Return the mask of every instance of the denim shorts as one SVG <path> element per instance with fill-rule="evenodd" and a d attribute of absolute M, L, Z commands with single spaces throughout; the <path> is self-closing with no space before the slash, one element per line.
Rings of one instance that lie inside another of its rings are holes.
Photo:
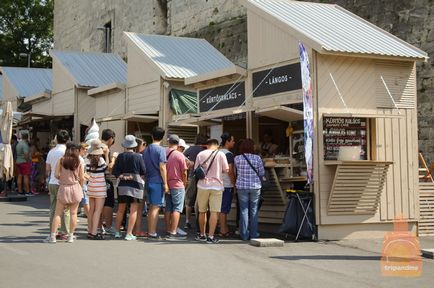
<path fill-rule="evenodd" d="M 166 211 L 169 212 L 177 212 L 182 213 L 184 204 L 185 194 L 185 189 L 183 188 L 179 188 L 175 189 L 170 189 L 170 194 L 166 194 L 165 196 L 166 206 Z"/>
<path fill-rule="evenodd" d="M 152 205 L 162 207 L 164 206 L 164 191 L 163 184 L 161 183 L 147 183 L 148 200 L 151 206 Z"/>
<path fill-rule="evenodd" d="M 83 197 L 81 203 L 81 205 L 89 205 L 89 198 L 86 190 L 83 189 Z"/>
<path fill-rule="evenodd" d="M 230 213 L 232 203 L 233 195 L 233 188 L 231 187 L 225 187 L 223 193 L 221 209 L 221 213 L 228 214 Z"/>

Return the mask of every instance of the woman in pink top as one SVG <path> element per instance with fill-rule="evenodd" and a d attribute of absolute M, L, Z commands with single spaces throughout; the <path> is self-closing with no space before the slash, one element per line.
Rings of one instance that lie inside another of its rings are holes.
<path fill-rule="evenodd" d="M 77 221 L 77 210 L 83 195 L 82 190 L 84 179 L 84 171 L 79 159 L 79 147 L 74 144 L 68 144 L 65 154 L 57 163 L 55 172 L 55 176 L 59 181 L 59 189 L 57 199 L 55 214 L 52 225 L 49 243 L 56 243 L 56 231 L 60 223 L 60 217 L 63 213 L 66 207 L 70 207 L 70 214 L 71 218 L 70 223 L 70 232 L 68 236 L 67 242 L 71 243 L 75 240 L 73 234 L 75 230 Z"/>

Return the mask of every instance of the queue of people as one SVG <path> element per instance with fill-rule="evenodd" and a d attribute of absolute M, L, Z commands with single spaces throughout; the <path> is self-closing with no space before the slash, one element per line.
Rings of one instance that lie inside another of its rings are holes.
<path fill-rule="evenodd" d="M 258 237 L 258 206 L 264 174 L 264 168 L 261 158 L 254 153 L 254 142 L 250 139 L 241 140 L 238 144 L 239 153 L 233 153 L 236 142 L 232 135 L 225 133 L 221 136 L 221 142 L 198 135 L 195 146 L 187 147 L 184 140 L 175 135 L 171 135 L 167 138 L 168 148 L 161 145 L 166 132 L 160 127 L 154 127 L 151 132 L 152 141 L 149 145 L 132 135 L 126 135 L 122 141 L 123 152 L 119 154 L 109 152 L 115 140 L 115 134 L 111 129 L 104 129 L 101 140 L 95 139 L 88 145 L 84 143 L 77 145 L 69 142 L 69 133 L 63 129 L 56 134 L 57 145 L 49 151 L 46 163 L 46 172 L 49 177 L 50 205 L 50 234 L 45 241 L 51 243 L 56 243 L 59 238 L 70 243 L 76 239 L 74 234 L 77 223 L 77 211 L 81 201 L 88 221 L 88 231 L 87 238 L 91 240 L 102 240 L 110 233 L 115 239 L 136 240 L 139 236 L 149 240 L 179 240 L 186 239 L 187 233 L 179 227 L 182 212 L 186 206 L 186 221 L 183 229 L 193 232 L 193 225 L 196 229 L 195 240 L 213 244 L 218 243 L 220 238 L 233 237 L 227 222 L 227 216 L 231 210 L 233 199 L 236 194 L 239 211 L 239 234 L 242 241 Z M 164 210 L 165 235 L 158 235 L 158 228 L 160 210 Z M 142 231 L 142 214 L 146 206 L 147 212 L 147 232 Z M 114 230 L 112 226 L 113 209 L 115 202 L 115 189 L 117 197 L 117 208 Z M 193 223 L 191 215 L 193 208 L 196 212 L 196 223 Z"/>

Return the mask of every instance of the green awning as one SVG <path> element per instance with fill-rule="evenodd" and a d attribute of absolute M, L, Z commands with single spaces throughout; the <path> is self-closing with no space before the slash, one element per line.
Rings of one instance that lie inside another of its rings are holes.
<path fill-rule="evenodd" d="M 172 110 L 175 115 L 187 114 L 191 114 L 198 113 L 198 109 L 197 96 L 196 92 L 192 92 L 174 89 L 171 89 L 169 96 L 170 106 Z"/>

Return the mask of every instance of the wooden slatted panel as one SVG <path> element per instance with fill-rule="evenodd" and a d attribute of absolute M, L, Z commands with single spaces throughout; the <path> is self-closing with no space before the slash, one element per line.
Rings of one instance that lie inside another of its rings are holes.
<path fill-rule="evenodd" d="M 175 134 L 177 135 L 187 143 L 187 144 L 192 145 L 195 143 L 195 139 L 198 133 L 198 127 L 196 126 L 170 126 L 169 125 L 167 134 L 169 135 L 171 134 Z"/>
<path fill-rule="evenodd" d="M 418 228 L 419 230 L 419 236 L 434 236 L 434 183 L 430 182 L 426 182 L 424 183 L 419 183 L 419 194 L 420 216 Z"/>
<path fill-rule="evenodd" d="M 363 214 L 372 215 L 376 213 L 380 200 L 390 162 L 366 161 L 357 162 L 343 161 L 337 168 L 328 204 L 328 215 L 356 215 Z"/>
<path fill-rule="evenodd" d="M 416 78 L 416 70 L 413 62 L 408 62 L 376 61 L 376 68 L 377 73 L 376 82 L 377 107 L 388 108 L 396 108 L 381 79 L 382 75 L 392 96 L 395 103 L 398 108 L 415 108 L 416 104 L 416 96 L 415 92 Z"/>

